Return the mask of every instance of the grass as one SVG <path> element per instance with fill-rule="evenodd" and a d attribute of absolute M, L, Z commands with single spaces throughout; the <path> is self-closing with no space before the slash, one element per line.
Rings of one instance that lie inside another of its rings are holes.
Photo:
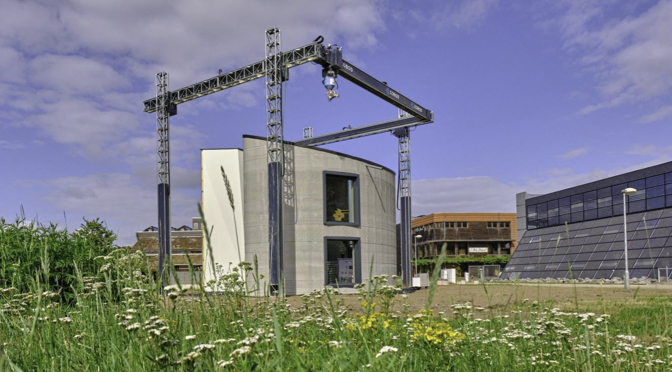
<path fill-rule="evenodd" d="M 427 291 L 427 302 L 419 312 L 411 312 L 411 298 L 403 294 L 383 276 L 372 277 L 372 284 L 359 286 L 360 306 L 347 308 L 345 299 L 353 299 L 327 289 L 303 296 L 300 306 L 291 306 L 287 299 L 245 296 L 246 280 L 255 277 L 250 264 L 244 264 L 222 277 L 220 283 L 208 283 L 234 289 L 216 296 L 201 291 L 187 295 L 178 288 L 161 297 L 154 282 L 141 274 L 145 259 L 141 254 L 119 251 L 98 259 L 109 264 L 101 277 L 79 277 L 75 292 L 76 302 L 63 302 L 61 295 L 38 283 L 30 292 L 5 287 L 0 294 L 0 370 L 21 371 L 120 371 L 253 371 L 316 371 L 511 370 L 512 366 L 521 371 L 665 371 L 670 369 L 671 337 L 669 319 L 670 298 L 633 294 L 626 305 L 603 301 L 571 303 L 568 309 L 559 309 L 553 300 L 531 301 L 523 298 L 511 299 L 500 305 L 455 303 L 439 314 L 431 307 L 436 287 Z M 503 285 L 473 286 L 487 292 L 488 303 Z"/>

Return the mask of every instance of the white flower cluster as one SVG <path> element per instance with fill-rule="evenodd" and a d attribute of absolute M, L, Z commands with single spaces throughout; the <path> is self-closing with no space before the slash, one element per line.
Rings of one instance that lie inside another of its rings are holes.
<path fill-rule="evenodd" d="M 390 346 L 383 346 L 376 356 L 376 358 L 378 358 L 384 354 L 390 352 L 397 352 L 398 350 L 397 348 Z"/>

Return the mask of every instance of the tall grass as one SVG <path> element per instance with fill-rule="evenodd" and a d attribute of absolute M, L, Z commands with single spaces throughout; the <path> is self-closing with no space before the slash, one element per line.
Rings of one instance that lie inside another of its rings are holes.
<path fill-rule="evenodd" d="M 80 230 L 70 233 L 66 230 L 57 228 L 55 224 L 43 225 L 18 218 L 12 223 L 0 218 L 0 287 L 8 288 L 13 287 L 22 292 L 34 290 L 39 282 L 42 289 L 59 291 L 70 300 L 73 292 L 72 287 L 77 284 L 77 272 L 84 276 L 96 275 L 105 263 L 94 258 L 103 256 L 115 249 L 108 233 L 99 220 L 85 221 Z"/>
<path fill-rule="evenodd" d="M 0 293 L 0 368 L 28 371 L 130 370 L 135 371 L 254 371 L 294 370 L 367 371 L 451 370 L 458 371 L 514 370 L 527 371 L 551 370 L 566 371 L 669 371 L 670 331 L 665 309 L 670 300 L 641 298 L 636 306 L 611 306 L 602 303 L 604 315 L 599 312 L 567 312 L 540 302 L 518 301 L 505 308 L 487 310 L 474 303 L 453 303 L 446 313 L 435 314 L 431 299 L 435 290 L 427 290 L 430 299 L 419 313 L 406 313 L 409 298 L 392 289 L 383 276 L 370 278 L 380 283 L 360 287 L 361 295 L 373 302 L 359 309 L 347 309 L 334 289 L 319 290 L 303 296 L 303 306 L 290 307 L 286 299 L 252 298 L 244 296 L 242 280 L 250 273 L 245 264 L 238 268 L 241 275 L 227 277 L 229 287 L 238 289 L 211 296 L 202 292 L 186 296 L 175 288 L 165 297 L 159 295 L 154 282 L 142 274 L 147 262 L 141 253 L 118 250 L 100 259 L 108 265 L 102 278 L 78 276 L 74 303 L 64 303 L 58 293 L 44 291 L 36 273 L 32 290 L 24 291 L 4 288 Z"/>
<path fill-rule="evenodd" d="M 579 311 L 577 295 L 574 309 L 568 311 L 540 301 L 510 300 L 501 307 L 490 307 L 490 295 L 486 304 L 454 303 L 436 315 L 434 305 L 441 259 L 437 260 L 429 289 L 409 295 L 400 293 L 397 277 L 376 276 L 357 286 L 362 302 L 360 308 L 348 308 L 336 289 L 327 288 L 304 295 L 300 306 L 291 306 L 287 298 L 249 297 L 257 288 L 247 288 L 248 278 L 259 278 L 256 262 L 244 262 L 227 272 L 220 271 L 213 287 L 225 289 L 216 294 L 202 290 L 188 294 L 176 286 L 161 296 L 155 283 L 148 275 L 148 261 L 142 252 L 114 249 L 101 256 L 91 255 L 92 263 L 73 263 L 73 274 L 69 286 L 72 299 L 67 301 L 61 292 L 52 290 L 63 283 L 53 278 L 60 271 L 58 251 L 51 248 L 62 237 L 57 230 L 32 228 L 26 232 L 23 225 L 2 226 L 3 276 L 7 280 L 0 289 L 0 370 L 24 371 L 321 371 L 667 371 L 671 368 L 672 338 L 669 316 L 670 299 L 637 296 L 630 305 L 603 303 L 589 305 L 598 310 Z M 21 284 L 12 265 L 19 263 L 8 253 L 24 249 L 36 256 Z M 425 294 L 426 300 L 418 312 L 410 312 L 411 302 L 421 301 Z M 482 284 L 487 295 L 489 285 Z M 444 244 L 440 259 L 446 254 Z"/>

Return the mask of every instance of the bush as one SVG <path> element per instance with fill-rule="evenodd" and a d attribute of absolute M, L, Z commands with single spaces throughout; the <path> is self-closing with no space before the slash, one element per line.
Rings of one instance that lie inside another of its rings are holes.
<path fill-rule="evenodd" d="M 116 248 L 113 244 L 116 236 L 97 219 L 90 221 L 85 220 L 79 229 L 71 234 L 53 224 L 46 226 L 33 222 L 18 219 L 12 224 L 0 218 L 0 287 L 14 287 L 23 292 L 36 287 L 59 292 L 68 299 L 73 290 L 71 286 L 76 282 L 77 275 L 86 276 L 96 276 L 103 262 L 94 258 L 104 256 Z"/>
<path fill-rule="evenodd" d="M 460 275 L 468 270 L 468 266 L 473 265 L 499 265 L 503 267 L 507 264 L 510 259 L 510 256 L 485 256 L 481 257 L 467 256 L 460 256 L 456 257 L 444 257 L 441 263 L 441 267 L 444 268 L 453 267 L 458 269 L 457 275 Z M 437 263 L 437 259 L 418 259 L 417 262 L 418 269 L 422 272 L 429 272 L 434 268 Z"/>

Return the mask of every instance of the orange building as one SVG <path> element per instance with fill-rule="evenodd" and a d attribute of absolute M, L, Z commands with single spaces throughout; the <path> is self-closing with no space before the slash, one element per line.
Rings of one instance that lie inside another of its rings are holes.
<path fill-rule="evenodd" d="M 413 232 L 413 251 L 417 247 L 417 258 L 434 258 L 439 257 L 443 243 L 447 243 L 446 255 L 450 257 L 459 256 L 472 256 L 476 257 L 489 256 L 510 256 L 514 251 L 517 245 L 517 221 L 515 213 L 436 213 L 428 215 L 415 217 L 411 224 Z"/>

